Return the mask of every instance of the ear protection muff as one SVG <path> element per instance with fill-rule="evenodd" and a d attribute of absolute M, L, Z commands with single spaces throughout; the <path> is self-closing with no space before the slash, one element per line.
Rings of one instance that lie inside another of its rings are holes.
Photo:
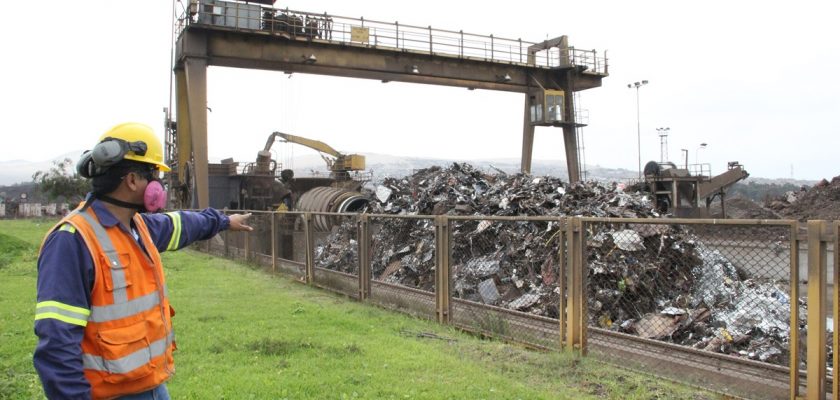
<path fill-rule="evenodd" d="M 89 179 L 95 176 L 101 175 L 105 170 L 96 171 L 93 162 L 92 157 L 92 153 L 90 150 L 86 150 L 80 157 L 76 165 L 76 172 L 84 178 Z"/>
<path fill-rule="evenodd" d="M 76 165 L 76 170 L 83 178 L 90 178 L 104 174 L 109 167 L 121 161 L 129 151 L 133 152 L 139 156 L 144 156 L 147 150 L 147 146 L 145 142 L 140 141 L 130 142 L 117 138 L 107 137 L 97 144 L 94 148 L 83 153 Z"/>

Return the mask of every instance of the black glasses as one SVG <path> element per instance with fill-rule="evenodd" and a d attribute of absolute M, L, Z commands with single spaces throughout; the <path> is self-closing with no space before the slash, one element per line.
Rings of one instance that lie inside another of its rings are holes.
<path fill-rule="evenodd" d="M 128 171 L 129 172 L 120 179 L 124 179 L 127 174 L 132 172 L 143 178 L 148 181 L 157 180 L 159 179 L 159 174 L 156 169 L 152 168 L 153 169 L 148 169 Z"/>

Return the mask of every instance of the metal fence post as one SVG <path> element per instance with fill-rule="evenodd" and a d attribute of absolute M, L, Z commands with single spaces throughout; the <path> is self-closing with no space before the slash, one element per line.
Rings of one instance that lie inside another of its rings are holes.
<path fill-rule="evenodd" d="M 371 274 L 370 270 L 371 266 L 370 257 L 370 231 L 369 216 L 365 214 L 359 214 L 358 219 L 359 227 L 357 231 L 358 236 L 357 241 L 358 246 L 359 262 L 358 270 L 359 274 L 359 300 L 362 301 L 370 297 Z"/>
<path fill-rule="evenodd" d="M 449 225 L 449 219 L 444 215 L 435 216 L 436 267 L 435 275 L 436 312 L 439 324 L 447 324 L 450 322 L 451 310 L 451 301 L 450 280 L 451 276 L 450 267 L 450 240 L 451 231 Z"/>
<path fill-rule="evenodd" d="M 224 255 L 225 257 L 229 257 L 229 232 L 230 231 L 226 230 L 223 232 L 224 248 Z"/>
<path fill-rule="evenodd" d="M 575 324 L 577 313 L 578 302 L 576 300 L 577 289 L 574 284 L 576 277 L 575 264 L 573 259 L 576 254 L 573 241 L 574 235 L 573 233 L 575 217 L 567 219 L 566 230 L 566 239 L 568 242 L 566 255 L 567 257 L 566 267 L 568 271 L 568 275 L 567 286 L 565 291 L 567 296 L 566 313 L 566 350 L 574 350 L 574 344 L 578 341 L 577 328 Z"/>
<path fill-rule="evenodd" d="M 558 309 L 559 331 L 559 343 L 561 351 L 566 346 L 566 310 L 567 304 L 566 295 L 567 297 L 566 276 L 567 272 L 566 270 L 568 263 L 566 262 L 567 252 L 567 244 L 568 236 L 566 232 L 568 221 L 566 218 L 561 218 L 560 223 L 558 258 L 559 263 L 558 268 L 557 285 L 560 290 Z"/>
<path fill-rule="evenodd" d="M 587 300 L 588 276 L 588 268 L 586 250 L 586 232 L 584 223 L 579 219 L 577 232 L 578 236 L 576 240 L 577 263 L 579 287 L 578 296 L 579 304 L 579 316 L 580 342 L 579 346 L 580 350 L 580 354 L 584 356 L 588 354 L 588 305 Z"/>
<path fill-rule="evenodd" d="M 251 260 L 250 243 L 250 236 L 249 232 L 246 231 L 241 233 L 244 235 L 244 245 L 245 259 L 247 263 Z"/>
<path fill-rule="evenodd" d="M 586 300 L 585 289 L 583 247 L 583 225 L 580 217 L 571 217 L 567 226 L 567 239 L 569 243 L 567 251 L 569 274 L 567 294 L 568 298 L 567 313 L 567 348 L 572 349 L 582 355 L 586 354 L 586 338 L 585 331 L 587 327 L 585 311 L 585 304 Z"/>
<path fill-rule="evenodd" d="M 832 391 L 834 400 L 840 398 L 840 372 L 837 371 L 840 369 L 840 340 L 840 221 L 835 221 L 833 231 L 834 235 L 833 252 L 834 256 L 833 265 L 833 301 L 832 305 L 833 311 L 833 358 L 832 362 L 833 372 L 833 376 Z"/>
<path fill-rule="evenodd" d="M 272 273 L 276 273 L 277 262 L 276 245 L 277 241 L 276 222 L 275 223 L 277 212 L 271 212 L 270 214 L 271 222 L 270 227 L 271 225 L 271 254 L 272 262 L 271 260 L 272 269 Z"/>
<path fill-rule="evenodd" d="M 799 350 L 800 346 L 799 338 L 800 334 L 799 321 L 799 302 L 795 299 L 799 299 L 799 250 L 800 242 L 798 234 L 798 222 L 792 222 L 790 228 L 790 332 L 790 336 L 789 340 L 790 346 L 790 399 L 795 399 L 799 396 L 800 382 L 799 368 L 800 362 Z"/>
<path fill-rule="evenodd" d="M 314 238 L 312 222 L 312 213 L 305 213 L 304 216 L 305 244 L 306 260 L 305 267 L 305 282 L 311 285 L 314 280 Z"/>
<path fill-rule="evenodd" d="M 826 387 L 826 297 L 827 292 L 826 265 L 827 257 L 826 250 L 826 244 L 822 237 L 825 226 L 825 220 L 808 221 L 808 311 L 807 324 L 808 328 L 807 349 L 807 399 L 812 400 L 825 399 Z"/>

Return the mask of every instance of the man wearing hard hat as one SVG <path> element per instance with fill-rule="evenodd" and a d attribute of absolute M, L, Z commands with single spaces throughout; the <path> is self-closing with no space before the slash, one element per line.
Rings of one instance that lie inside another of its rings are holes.
<path fill-rule="evenodd" d="M 34 328 L 39 339 L 33 359 L 47 397 L 51 399 L 105 399 L 126 397 L 133 399 L 169 399 L 165 384 L 174 371 L 173 351 L 176 347 L 171 317 L 175 314 L 170 305 L 159 252 L 180 249 L 195 241 L 209 239 L 222 230 L 249 231 L 253 229 L 245 223 L 251 214 L 236 214 L 228 216 L 209 208 L 199 212 L 182 211 L 159 213 L 166 203 L 166 194 L 160 181 L 160 173 L 171 170 L 163 163 L 163 146 L 150 127 L 136 123 L 125 123 L 114 127 L 102 136 L 93 150 L 84 153 L 76 166 L 80 175 L 91 180 L 92 190 L 83 203 L 51 229 L 42 244 L 38 261 L 37 298 Z"/>

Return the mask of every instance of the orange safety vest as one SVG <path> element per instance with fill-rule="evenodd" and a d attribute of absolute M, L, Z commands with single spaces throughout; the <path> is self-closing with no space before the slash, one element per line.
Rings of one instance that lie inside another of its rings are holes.
<path fill-rule="evenodd" d="M 81 234 L 94 262 L 95 280 L 91 293 L 91 308 L 82 344 L 84 374 L 91 385 L 93 399 L 105 399 L 149 390 L 166 381 L 174 372 L 173 351 L 175 347 L 171 319 L 174 312 L 169 305 L 160 255 L 141 216 L 137 213 L 132 219 L 148 255 L 140 247 L 135 239 L 118 225 L 108 228 L 101 225 L 91 208 L 81 212 L 77 209 L 59 222 L 53 230 L 66 223 L 72 225 Z"/>

